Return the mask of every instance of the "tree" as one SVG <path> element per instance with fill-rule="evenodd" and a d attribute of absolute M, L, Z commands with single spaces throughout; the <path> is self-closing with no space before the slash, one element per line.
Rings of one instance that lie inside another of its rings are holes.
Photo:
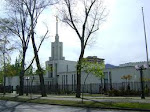
<path fill-rule="evenodd" d="M 89 75 L 90 74 L 94 75 L 99 78 L 105 77 L 104 76 L 104 75 L 103 71 L 105 67 L 104 62 L 103 61 L 99 63 L 95 61 L 96 62 L 89 62 L 87 58 L 84 58 L 80 61 L 82 61 L 81 67 L 81 71 L 85 72 L 87 75 L 85 79 L 84 78 L 83 90 L 81 91 L 84 91 L 84 89 L 85 83 Z M 83 102 L 83 92 L 82 93 L 82 104 Z"/>
<path fill-rule="evenodd" d="M 84 55 L 85 51 L 85 49 L 87 45 L 91 39 L 92 38 L 92 34 L 94 34 L 99 28 L 100 23 L 103 21 L 106 16 L 105 11 L 105 7 L 104 9 L 102 0 L 62 0 L 63 4 L 62 8 L 64 8 L 61 11 L 62 17 L 63 22 L 64 22 L 72 28 L 76 33 L 80 41 L 80 45 L 81 49 L 80 54 L 78 59 L 77 68 L 77 86 L 76 97 L 80 98 L 81 84 L 81 69 L 82 61 L 81 61 Z"/>
<path fill-rule="evenodd" d="M 128 82 L 130 82 L 128 81 L 132 79 L 132 75 L 128 74 L 129 75 L 123 75 L 121 78 L 121 79 L 125 79 L 126 80 L 126 84 Z"/>
<path fill-rule="evenodd" d="M 132 78 L 132 75 L 128 74 L 129 75 L 124 75 L 120 78 L 123 79 L 127 80 L 126 81 L 127 90 L 130 90 L 130 86 L 129 82 Z"/>
<path fill-rule="evenodd" d="M 10 32 L 11 30 L 11 34 L 15 37 L 19 37 L 19 38 L 21 42 L 21 51 L 20 51 L 22 55 L 21 58 L 22 56 L 21 63 L 21 69 L 19 75 L 20 73 L 20 88 L 19 95 L 23 95 L 24 84 L 24 80 L 25 66 L 24 67 L 25 63 L 25 59 L 28 46 L 30 38 L 30 24 L 28 24 L 28 13 L 24 6 L 22 2 L 22 0 L 5 0 L 7 4 L 8 7 L 7 8 L 9 12 L 8 14 L 9 14 L 8 18 L 1 19 L 1 26 L 6 27 Z M 18 41 L 18 38 L 17 39 Z"/>
<path fill-rule="evenodd" d="M 1 61 L 2 61 L 3 66 L 3 72 L 4 70 L 3 75 L 3 83 L 4 89 L 3 93 L 5 96 L 5 90 L 6 76 L 7 72 L 6 69 L 6 65 L 10 60 L 10 56 L 9 56 L 11 51 L 14 50 L 14 47 L 11 45 L 9 40 L 7 36 L 9 35 L 9 32 L 4 32 L 2 31 L 6 29 L 5 28 L 1 28 L 3 29 L 0 29 L 0 33 L 2 37 L 0 37 L 0 55 L 2 58 L 1 57 L 2 60 L 0 60 Z"/>
<path fill-rule="evenodd" d="M 4 66 L 2 67 L 2 70 L 1 70 L 1 75 L 5 76 L 4 75 L 8 77 L 18 76 L 17 72 L 20 70 L 15 66 L 15 64 L 10 64 L 10 62 L 9 62 L 5 64 L 5 71 L 4 71 Z M 5 73 L 6 72 L 6 73 Z"/>
<path fill-rule="evenodd" d="M 42 68 L 40 62 L 39 58 L 37 45 L 35 41 L 36 37 L 35 36 L 35 30 L 37 23 L 37 21 L 40 15 L 44 9 L 50 5 L 52 5 L 55 3 L 51 1 L 53 0 L 29 0 L 28 1 L 24 0 L 23 1 L 23 3 L 27 9 L 28 13 L 29 13 L 30 29 L 31 38 L 33 50 L 34 50 L 34 54 L 37 67 L 37 69 L 39 76 L 40 81 L 41 93 L 42 97 L 46 96 L 46 92 L 44 82 L 43 72 L 44 73 Z M 47 31 L 44 36 L 43 39 L 45 38 L 48 32 L 49 31 Z"/>
<path fill-rule="evenodd" d="M 48 6 L 53 4 L 52 0 L 5 0 L 9 5 L 13 14 L 10 15 L 11 19 L 11 21 L 7 23 L 9 23 L 13 24 L 12 27 L 8 27 L 12 33 L 13 33 L 20 38 L 21 42 L 22 52 L 22 61 L 21 63 L 22 67 L 20 75 L 20 90 L 19 95 L 23 95 L 23 87 L 24 81 L 23 79 L 25 71 L 30 67 L 34 60 L 35 58 L 37 66 L 37 67 L 39 71 L 40 82 L 41 86 L 41 94 L 42 96 L 46 96 L 46 93 L 44 87 L 44 81 L 42 69 L 40 65 L 39 56 L 38 57 L 38 52 L 42 44 L 42 43 L 47 36 L 48 32 L 48 29 L 45 34 L 42 38 L 40 43 L 38 47 L 37 46 L 35 40 L 35 30 L 38 22 L 37 22 L 40 15 L 44 9 Z M 25 70 L 25 62 L 26 52 L 28 47 L 29 41 L 31 39 L 35 56 L 34 56 L 33 60 L 32 60 L 30 65 Z M 6 26 L 5 23 L 4 26 Z"/>
<path fill-rule="evenodd" d="M 87 74 L 87 78 L 90 73 L 96 76 L 97 77 L 103 77 L 104 76 L 103 71 L 105 67 L 103 60 L 102 62 L 98 62 L 94 61 L 92 62 L 88 61 L 88 59 L 87 58 L 83 58 L 82 60 L 81 69 L 83 71 Z M 85 80 L 86 82 L 86 79 Z"/>

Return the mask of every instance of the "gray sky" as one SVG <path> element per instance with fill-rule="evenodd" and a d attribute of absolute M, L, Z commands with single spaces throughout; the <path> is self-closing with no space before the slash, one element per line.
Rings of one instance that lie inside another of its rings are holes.
<path fill-rule="evenodd" d="M 142 61 L 146 61 L 146 55 L 145 44 L 142 18 L 141 7 L 144 7 L 145 20 L 146 26 L 147 35 L 148 49 L 149 53 L 150 47 L 150 16 L 149 12 L 150 10 L 149 3 L 150 5 L 150 0 L 105 0 L 107 5 L 107 10 L 109 10 L 109 14 L 106 21 L 100 26 L 100 30 L 95 34 L 96 39 L 95 37 L 96 42 L 92 46 L 88 46 L 85 53 L 85 56 L 97 56 L 100 58 L 104 58 L 106 63 L 117 65 L 130 62 Z M 72 29 L 63 24 L 64 23 L 59 22 L 59 31 L 60 41 L 63 42 L 64 48 L 64 55 L 67 61 L 68 60 L 72 60 L 77 61 L 80 51 L 80 44 L 79 40 L 77 36 Z M 53 42 L 55 37 L 55 16 L 53 16 L 57 14 L 53 11 L 51 9 L 47 9 L 41 16 L 39 25 L 37 29 L 38 33 L 40 34 L 44 33 L 44 27 L 43 22 L 47 24 L 50 30 L 50 38 L 47 39 L 43 44 L 40 51 L 40 56 L 41 62 L 44 66 L 45 63 L 51 55 L 51 42 Z M 28 54 L 28 58 L 29 60 L 32 56 L 31 50 L 29 50 Z M 14 58 L 16 55 L 18 54 L 14 54 Z M 29 61 L 28 59 L 27 62 Z"/>
<path fill-rule="evenodd" d="M 150 5 L 150 0 L 108 0 L 107 3 L 107 9 L 109 10 L 109 14 L 106 21 L 100 26 L 100 30 L 95 34 L 96 39 L 96 43 L 94 43 L 94 45 L 87 47 L 85 54 L 85 56 L 94 55 L 105 59 L 105 63 L 109 63 L 111 64 L 118 65 L 124 63 L 140 61 L 146 61 L 145 41 L 144 38 L 143 23 L 142 18 L 141 7 L 144 7 L 145 20 L 146 26 L 147 35 L 148 49 L 149 52 L 150 48 L 150 24 L 149 19 L 150 21 L 150 15 L 148 11 L 150 10 L 149 3 Z M 75 60 L 75 62 L 78 58 L 80 49 L 79 45 L 80 45 L 78 37 L 76 35 L 73 30 L 65 26 L 61 23 L 59 25 L 59 33 L 60 39 L 64 44 L 64 56 L 65 56 L 67 60 Z M 49 46 L 42 47 L 48 52 L 45 53 L 45 57 L 50 55 L 50 41 L 54 41 L 54 36 L 50 38 L 49 45 Z M 52 30 L 52 35 L 55 35 L 55 29 L 55 24 L 50 23 L 51 28 L 53 28 L 54 30 Z M 52 21 L 55 23 L 55 17 Z M 42 54 L 44 53 L 44 50 L 41 50 Z"/>
<path fill-rule="evenodd" d="M 144 7 L 145 19 L 147 34 L 148 47 L 148 51 L 149 51 L 150 43 L 150 24 L 149 19 L 150 21 L 150 16 L 149 12 L 150 8 L 148 4 L 150 4 L 150 1 L 148 0 L 116 0 L 116 1 L 112 9 L 108 18 L 108 23 L 106 22 L 108 25 L 107 28 L 100 30 L 98 35 L 98 39 L 99 49 L 97 49 L 90 54 L 93 54 L 98 53 L 97 55 L 104 58 L 106 63 L 109 63 L 117 65 L 123 63 L 139 61 L 145 61 L 146 59 L 145 43 L 143 29 L 143 25 L 141 9 L 142 5 Z"/>

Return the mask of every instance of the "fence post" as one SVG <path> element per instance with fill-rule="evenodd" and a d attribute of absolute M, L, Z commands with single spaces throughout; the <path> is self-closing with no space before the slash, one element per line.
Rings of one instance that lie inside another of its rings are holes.
<path fill-rule="evenodd" d="M 92 95 L 92 86 L 90 82 L 90 92 Z"/>

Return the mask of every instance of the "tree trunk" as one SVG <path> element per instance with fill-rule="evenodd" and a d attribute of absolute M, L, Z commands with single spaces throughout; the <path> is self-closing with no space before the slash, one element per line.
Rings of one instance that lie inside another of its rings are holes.
<path fill-rule="evenodd" d="M 19 92 L 19 96 L 22 96 L 24 94 L 24 90 L 23 92 L 24 88 L 24 76 L 22 75 L 21 74 L 23 74 L 22 70 L 21 72 L 20 77 L 20 81 Z"/>
<path fill-rule="evenodd" d="M 80 98 L 81 92 L 81 71 L 82 59 L 84 55 L 84 50 L 85 50 L 84 46 L 84 42 L 82 39 L 81 44 L 81 51 L 79 59 L 77 65 L 77 84 L 76 97 L 79 98 Z"/>
<path fill-rule="evenodd" d="M 77 84 L 76 97 L 79 98 L 80 98 L 81 92 L 81 65 L 78 61 L 77 68 Z"/>
<path fill-rule="evenodd" d="M 41 93 L 42 97 L 48 96 L 46 94 L 46 92 L 44 82 L 43 71 L 40 65 L 39 59 L 36 46 L 35 47 L 35 42 L 33 37 L 31 37 L 32 41 L 32 43 L 34 51 L 36 63 L 38 70 L 38 74 L 40 79 L 40 83 Z"/>
<path fill-rule="evenodd" d="M 25 59 L 26 48 L 24 46 L 23 51 L 23 55 L 21 65 L 20 79 L 20 83 L 19 92 L 19 96 L 22 96 L 24 93 L 24 76 L 25 70 L 24 72 Z"/>
<path fill-rule="evenodd" d="M 43 71 L 40 64 L 38 53 L 35 42 L 34 37 L 34 32 L 33 28 L 34 30 L 33 25 L 33 17 L 31 17 L 31 29 L 32 37 L 31 35 L 32 44 L 34 52 L 36 63 L 37 67 L 40 80 L 40 85 L 41 93 L 42 97 L 48 96 L 46 94 L 46 91 L 44 83 Z"/>

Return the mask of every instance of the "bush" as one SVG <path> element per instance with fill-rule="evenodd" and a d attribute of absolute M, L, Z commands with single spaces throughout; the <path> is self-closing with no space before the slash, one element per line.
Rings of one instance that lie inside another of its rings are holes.
<path fill-rule="evenodd" d="M 142 93 L 140 91 L 128 90 L 123 90 L 125 89 L 119 90 L 114 89 L 110 91 L 109 92 L 109 96 L 138 96 Z"/>

